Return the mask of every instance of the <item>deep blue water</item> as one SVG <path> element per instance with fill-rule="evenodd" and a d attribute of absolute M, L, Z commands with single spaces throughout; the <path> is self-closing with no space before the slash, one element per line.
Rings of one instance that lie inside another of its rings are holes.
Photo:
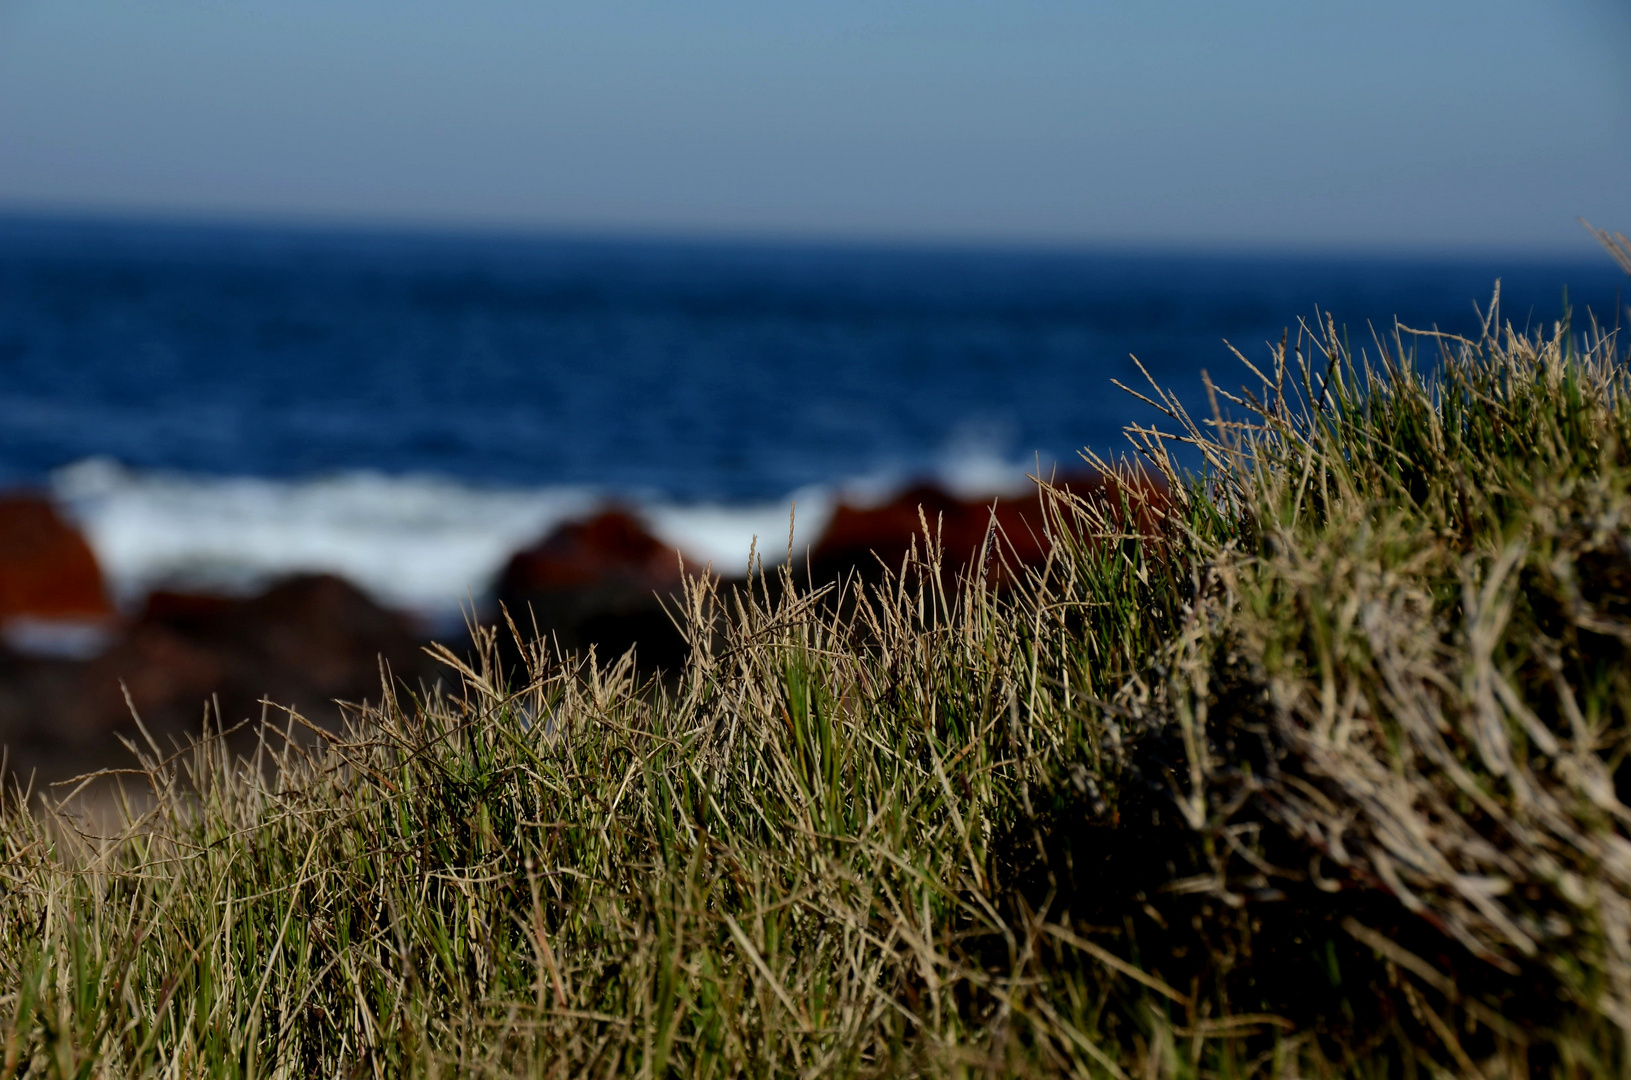
<path fill-rule="evenodd" d="M 430 473 L 484 485 L 573 485 L 726 502 L 778 497 L 800 486 L 887 471 L 912 473 L 969 444 L 1010 459 L 1070 459 L 1077 447 L 1114 448 L 1121 424 L 1153 416 L 1108 380 L 1138 381 L 1129 353 L 1198 406 L 1200 368 L 1228 386 L 1245 380 L 1224 339 L 1259 360 L 1286 326 L 1329 309 L 1359 342 L 1394 319 L 1467 333 L 1501 277 L 1504 315 L 1522 326 L 1557 319 L 1567 287 L 1580 321 L 1586 308 L 1613 324 L 1623 276 L 1583 238 L 1578 264 L 1502 259 L 1280 258 L 527 239 L 14 220 L 0 222 L 0 483 L 36 481 L 63 464 L 102 454 L 132 467 L 211 475 L 295 478 L 339 470 Z"/>

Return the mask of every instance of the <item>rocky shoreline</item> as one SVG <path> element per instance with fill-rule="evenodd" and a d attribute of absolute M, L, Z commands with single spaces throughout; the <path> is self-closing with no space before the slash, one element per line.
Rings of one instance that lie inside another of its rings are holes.
<path fill-rule="evenodd" d="M 331 728 L 341 724 L 341 703 L 377 699 L 384 677 L 411 693 L 434 688 L 445 670 L 425 652 L 426 637 L 410 616 L 387 609 L 349 582 L 327 574 L 291 575 L 251 598 L 155 590 L 134 613 L 116 610 L 88 542 L 42 496 L 20 493 L 0 497 L 0 745 L 5 746 L 7 782 L 55 783 L 88 771 L 131 763 L 121 738 L 171 744 L 198 731 L 297 712 L 314 725 Z M 594 648 L 604 658 L 635 647 L 643 669 L 672 671 L 684 662 L 685 644 L 663 605 L 687 576 L 710 571 L 702 562 L 658 540 L 630 510 L 610 507 L 556 529 L 511 557 L 479 614 L 493 620 L 506 610 L 524 635 L 550 636 L 564 651 Z M 817 584 L 854 575 L 873 579 L 902 562 L 914 541 L 921 545 L 925 521 L 938 533 L 948 568 L 965 568 L 984 548 L 992 522 L 1002 533 L 1011 565 L 1038 565 L 1048 554 L 1047 528 L 1038 495 L 967 500 L 924 484 L 874 506 L 841 506 L 802 560 L 801 574 Z M 1118 480 L 1095 474 L 1064 481 L 1073 493 L 1116 506 Z"/>

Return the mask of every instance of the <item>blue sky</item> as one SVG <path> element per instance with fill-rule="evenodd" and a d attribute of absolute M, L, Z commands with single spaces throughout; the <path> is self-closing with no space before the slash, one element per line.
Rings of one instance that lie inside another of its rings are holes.
<path fill-rule="evenodd" d="M 379 2 L 372 0 L 0 0 L 0 209 L 619 233 L 1216 248 L 1590 251 L 1575 216 L 1631 232 L 1631 4 L 1623 0 L 1213 0 L 888 0 L 690 0 Z"/>

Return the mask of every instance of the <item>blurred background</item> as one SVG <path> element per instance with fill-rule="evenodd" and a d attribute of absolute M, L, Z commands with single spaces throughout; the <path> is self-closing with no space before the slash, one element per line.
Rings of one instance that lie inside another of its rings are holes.
<path fill-rule="evenodd" d="M 106 607 L 13 601 L 4 639 L 20 654 L 85 660 L 110 647 L 160 590 L 189 619 L 186 597 L 253 597 L 292 574 L 333 574 L 426 634 L 458 626 L 462 605 L 486 611 L 514 554 L 611 505 L 669 549 L 738 571 L 755 536 L 770 559 L 817 541 L 839 506 L 878 507 L 916 482 L 968 501 L 1024 490 L 1026 471 L 1080 468 L 1079 449 L 1121 453 L 1123 424 L 1158 419 L 1110 381 L 1141 382 L 1133 357 L 1203 414 L 1202 370 L 1227 387 L 1247 376 L 1224 342 L 1261 361 L 1286 328 L 1331 314 L 1361 348 L 1396 325 L 1470 332 L 1501 281 L 1502 317 L 1521 327 L 1622 319 L 1624 277 L 1576 221 L 1631 226 L 1631 8 L 1619 0 L 1376 0 L 1367 3 L 997 0 L 655 3 L 470 2 L 0 0 L 0 484 L 42 498 L 94 557 Z"/>
<path fill-rule="evenodd" d="M 1108 380 L 1137 380 L 1130 354 L 1198 406 L 1201 368 L 1228 386 L 1244 376 L 1223 340 L 1260 359 L 1284 327 L 1327 310 L 1363 341 L 1402 322 L 1466 331 L 1501 278 L 1507 319 L 1534 325 L 1558 318 L 1565 298 L 1613 324 L 1621 279 L 1575 220 L 1624 228 L 1631 202 L 1631 9 L 1615 0 L 1387 0 L 1363 4 L 1151 2 L 656 3 L 424 2 L 10 2 L 0 4 L 0 480 L 48 488 L 86 529 L 122 604 L 164 581 L 246 591 L 289 569 L 334 569 L 389 602 L 444 621 L 487 587 L 510 550 L 608 497 L 636 505 L 668 540 L 716 560 L 744 560 L 751 535 L 785 538 L 787 506 L 797 496 L 811 532 L 845 490 L 864 498 L 924 476 L 972 492 L 1119 442 L 1121 424 L 1153 419 Z"/>

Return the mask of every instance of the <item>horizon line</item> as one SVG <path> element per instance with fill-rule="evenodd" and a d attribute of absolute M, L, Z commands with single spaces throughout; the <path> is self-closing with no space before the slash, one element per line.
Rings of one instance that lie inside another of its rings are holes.
<path fill-rule="evenodd" d="M 1612 266 L 1601 246 L 1582 223 L 1579 247 L 1517 243 L 1398 244 L 1319 241 L 1264 243 L 1214 238 L 1185 241 L 1161 237 L 1071 235 L 1052 239 L 1026 234 L 998 235 L 822 229 L 727 227 L 526 220 L 328 213 L 56 204 L 0 201 L 0 226 L 123 227 L 410 240 L 471 240 L 622 245 L 650 244 L 724 248 L 800 248 L 816 250 L 948 254 L 1233 258 L 1302 261 L 1353 259 L 1372 261 L 1452 262 L 1504 258 L 1544 264 L 1583 264 L 1601 259 Z"/>

